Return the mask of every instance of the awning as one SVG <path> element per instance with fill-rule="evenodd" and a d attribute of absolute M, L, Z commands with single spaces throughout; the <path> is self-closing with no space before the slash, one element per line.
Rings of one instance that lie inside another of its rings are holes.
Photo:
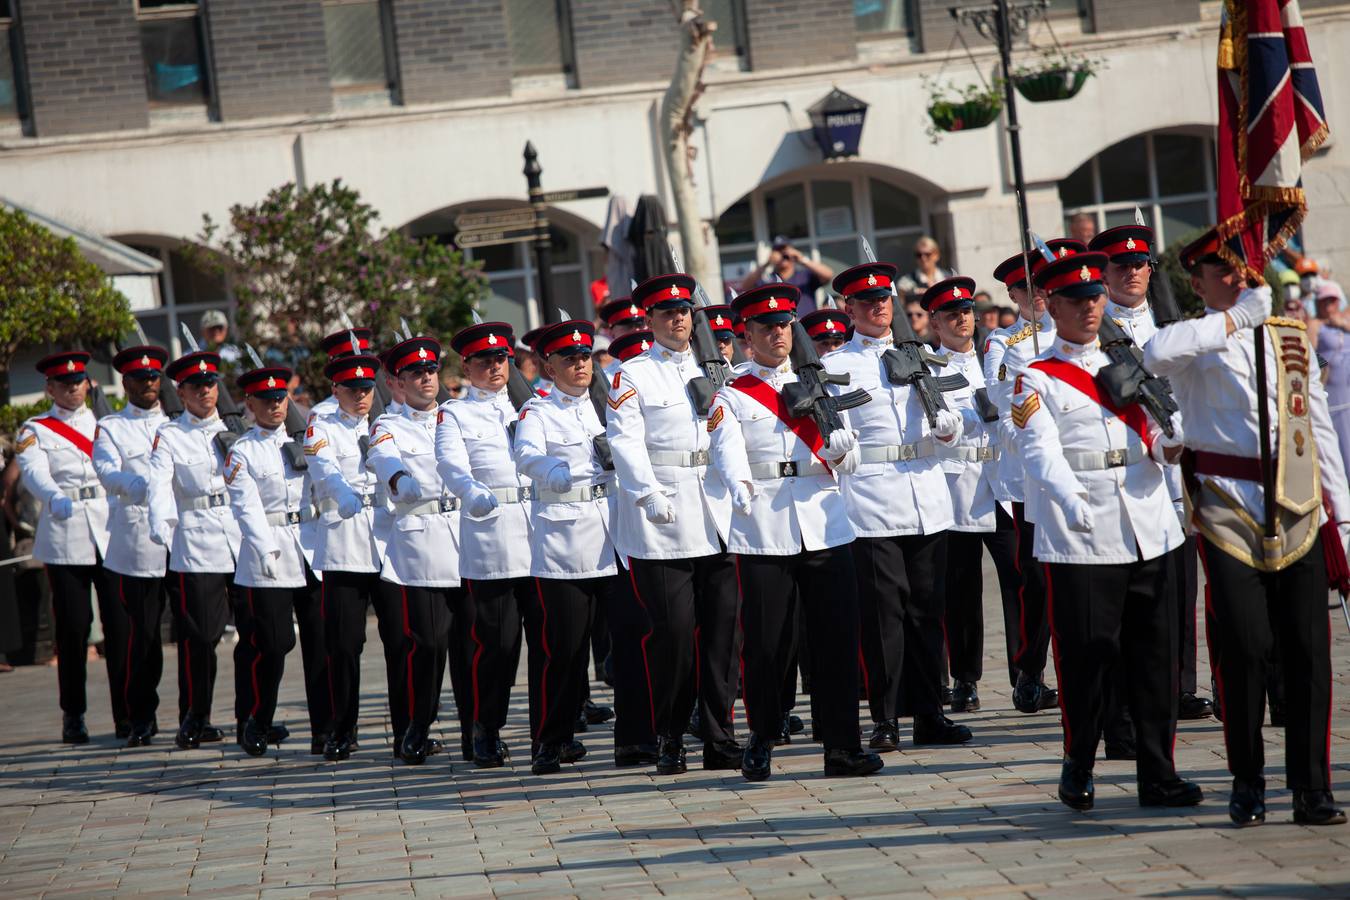
<path fill-rule="evenodd" d="M 69 237 L 74 239 L 84 257 L 96 265 L 107 275 L 158 275 L 163 269 L 161 261 L 114 240 L 78 229 L 21 205 L 0 197 L 0 205 L 20 212 L 42 225 L 61 238 Z"/>

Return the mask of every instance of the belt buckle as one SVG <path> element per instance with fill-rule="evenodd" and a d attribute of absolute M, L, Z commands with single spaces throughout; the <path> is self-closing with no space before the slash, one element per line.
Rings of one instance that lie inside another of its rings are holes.
<path fill-rule="evenodd" d="M 608 488 L 608 484 L 598 484 L 591 487 L 591 499 L 601 499 L 607 497 Z"/>
<path fill-rule="evenodd" d="M 915 445 L 910 444 L 908 445 L 900 445 L 898 449 L 898 457 L 899 461 L 914 461 L 917 457 L 917 449 Z"/>
<path fill-rule="evenodd" d="M 226 498 L 224 494 L 212 494 L 208 496 L 208 508 L 217 508 L 225 506 Z"/>
<path fill-rule="evenodd" d="M 797 464 L 795 461 L 787 461 L 779 464 L 779 471 L 780 477 L 796 477 L 798 473 Z"/>
<path fill-rule="evenodd" d="M 697 450 L 692 452 L 691 457 L 691 464 L 694 466 L 705 466 L 709 465 L 709 452 L 706 450 Z"/>
<path fill-rule="evenodd" d="M 289 511 L 285 512 L 286 520 L 287 525 L 297 525 L 301 523 L 301 513 L 297 511 Z"/>
<path fill-rule="evenodd" d="M 459 506 L 457 498 L 439 498 L 439 512 L 444 513 L 456 511 Z"/>
<path fill-rule="evenodd" d="M 1113 449 L 1105 452 L 1106 463 L 1108 468 L 1121 467 L 1125 465 L 1126 459 L 1126 450 L 1122 449 Z"/>
<path fill-rule="evenodd" d="M 89 486 L 83 486 L 78 489 L 78 495 L 77 499 L 82 500 L 86 500 L 95 499 L 97 495 L 95 487 Z"/>
<path fill-rule="evenodd" d="M 994 458 L 993 446 L 979 447 L 977 455 L 978 461 L 985 462 L 992 461 Z"/>
<path fill-rule="evenodd" d="M 520 486 L 516 488 L 516 502 L 522 503 L 533 498 L 533 493 L 532 486 Z"/>

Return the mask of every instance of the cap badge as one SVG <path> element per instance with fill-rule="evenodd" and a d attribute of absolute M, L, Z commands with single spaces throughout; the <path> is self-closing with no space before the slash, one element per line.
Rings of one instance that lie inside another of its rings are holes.
<path fill-rule="evenodd" d="M 955 299 L 962 299 L 962 289 L 958 286 L 953 288 L 952 293 L 952 297 Z"/>
<path fill-rule="evenodd" d="M 1069 247 L 1060 247 L 1058 253 L 1060 259 L 1069 255 Z"/>
<path fill-rule="evenodd" d="M 770 298 L 767 304 L 769 309 L 777 309 L 778 305 L 778 302 L 776 298 Z"/>
<path fill-rule="evenodd" d="M 425 348 L 419 348 L 418 353 L 419 358 L 423 359 L 427 358 L 428 354 Z"/>
<path fill-rule="evenodd" d="M 1133 238 L 1129 238 L 1125 244 L 1126 249 L 1130 250 L 1134 250 L 1136 246 L 1136 243 Z"/>
<path fill-rule="evenodd" d="M 66 364 L 66 370 L 69 372 L 73 372 L 76 368 L 75 364 L 73 360 L 68 360 Z"/>
<path fill-rule="evenodd" d="M 579 330 L 574 330 L 572 335 L 572 339 L 574 343 L 580 343 L 582 339 Z"/>
<path fill-rule="evenodd" d="M 140 362 L 143 367 L 150 367 L 151 364 L 148 355 L 142 355 Z"/>
<path fill-rule="evenodd" d="M 721 314 L 719 313 L 714 320 L 714 324 L 718 326 L 722 326 L 724 324 L 724 320 Z"/>
<path fill-rule="evenodd" d="M 878 281 L 874 273 L 868 275 L 867 281 L 868 286 L 877 286 Z"/>
<path fill-rule="evenodd" d="M 357 366 L 354 371 L 354 376 L 358 378 L 363 378 L 365 374 L 364 368 L 360 366 Z"/>
<path fill-rule="evenodd" d="M 494 334 L 489 334 L 487 343 L 490 345 L 496 345 L 498 342 L 498 337 Z"/>
<path fill-rule="evenodd" d="M 1081 282 L 1087 282 L 1092 279 L 1091 270 L 1085 265 L 1080 268 L 1078 275 Z"/>
<path fill-rule="evenodd" d="M 276 380 L 274 376 L 269 376 L 267 380 L 267 388 L 275 388 L 276 384 Z"/>
<path fill-rule="evenodd" d="M 646 351 L 650 349 L 650 343 L 644 339 L 641 343 L 641 350 Z"/>
<path fill-rule="evenodd" d="M 641 316 L 642 312 L 635 304 L 631 304 L 629 310 L 630 314 L 635 317 Z"/>
<path fill-rule="evenodd" d="M 826 322 L 826 330 L 830 331 L 834 331 L 836 327 L 835 323 L 833 319 L 828 319 Z"/>
<path fill-rule="evenodd" d="M 670 289 L 670 297 L 680 297 L 680 290 L 678 286 L 672 285 Z"/>
<path fill-rule="evenodd" d="M 201 360 L 198 366 L 200 372 L 205 372 L 209 369 L 205 360 Z"/>

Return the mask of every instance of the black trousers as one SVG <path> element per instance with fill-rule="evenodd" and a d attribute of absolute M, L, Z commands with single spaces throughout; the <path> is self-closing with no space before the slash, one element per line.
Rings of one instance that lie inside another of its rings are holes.
<path fill-rule="evenodd" d="M 102 566 L 101 559 L 95 565 L 46 565 L 51 594 L 58 665 L 59 700 L 63 714 L 82 715 L 87 711 L 86 685 L 88 640 L 92 630 L 93 614 L 90 591 L 96 595 L 104 637 L 104 657 L 109 680 L 112 712 L 114 723 L 130 722 L 130 714 L 125 701 L 125 693 L 117 688 L 125 684 L 129 625 L 126 614 L 118 600 L 111 573 Z"/>
<path fill-rule="evenodd" d="M 306 565 L 306 586 L 298 588 L 241 588 L 235 614 L 244 650 L 235 654 L 236 667 L 246 665 L 243 703 L 237 705 L 237 712 L 265 727 L 273 724 L 286 655 L 295 647 L 297 626 L 299 631 L 309 724 L 312 737 L 318 739 L 326 735 L 333 717 L 325 647 L 321 582 Z"/>
<path fill-rule="evenodd" d="M 1015 646 L 1019 579 L 1016 560 L 1016 538 L 1012 528 L 1012 518 L 996 505 L 997 531 L 982 533 L 949 531 L 947 539 L 945 634 L 950 675 L 955 680 L 974 683 L 982 678 L 984 643 L 983 581 L 982 550 L 987 547 L 996 569 L 1001 591 L 1010 679 L 1015 686 L 1015 672 L 1012 668 Z"/>
<path fill-rule="evenodd" d="M 646 688 L 651 698 L 652 730 L 658 737 L 679 738 L 687 727 L 696 702 L 702 702 L 704 733 L 710 741 L 727 741 L 734 736 L 731 719 L 736 686 L 734 649 L 738 603 L 732 560 L 724 553 L 696 558 L 657 560 L 629 558 L 629 573 L 635 601 L 649 617 L 652 626 L 641 642 Z"/>
<path fill-rule="evenodd" d="M 463 592 L 463 588 L 405 586 L 382 580 L 379 587 L 381 593 L 391 604 L 396 603 L 400 612 L 401 630 L 399 676 L 403 683 L 406 701 L 404 721 L 429 728 L 436 718 L 444 676 L 453 610 Z M 396 735 L 402 734 L 395 719 Z"/>
<path fill-rule="evenodd" d="M 1019 592 L 1017 636 L 1017 650 L 1012 664 L 1017 670 L 1035 678 L 1040 678 L 1046 665 L 1050 639 L 1050 630 L 1047 602 L 1047 587 L 1044 566 L 1034 558 L 1035 532 L 1034 524 L 1026 521 L 1024 503 L 1013 502 L 1013 515 L 1016 538 L 1016 559 L 1021 582 Z"/>
<path fill-rule="evenodd" d="M 651 618 L 634 597 L 633 581 L 620 561 L 620 573 L 610 580 L 609 589 L 602 593 L 607 609 L 607 619 L 611 634 L 611 653 L 614 675 L 614 743 L 616 747 L 654 743 L 656 739 L 651 693 L 648 688 L 642 642 L 653 630 Z M 535 605 L 533 601 L 521 609 Z"/>
<path fill-rule="evenodd" d="M 1265 718 L 1265 689 L 1271 648 L 1276 648 L 1283 671 L 1285 691 L 1286 774 L 1289 787 L 1295 790 L 1330 790 L 1329 735 L 1331 704 L 1330 626 L 1327 606 L 1328 584 L 1320 537 L 1303 557 L 1278 573 L 1262 573 L 1232 558 L 1203 538 L 1198 546 L 1207 577 L 1206 609 L 1219 638 L 1211 654 L 1224 713 L 1223 724 L 1230 772 L 1237 777 L 1249 779 L 1261 776 L 1265 763 L 1261 729 Z"/>
<path fill-rule="evenodd" d="M 1066 757 L 1090 772 L 1104 727 L 1105 696 L 1113 670 L 1119 669 L 1136 734 L 1138 779 L 1141 783 L 1165 781 L 1176 777 L 1172 758 L 1176 724 L 1177 685 L 1176 592 L 1172 582 L 1172 556 L 1167 554 L 1151 560 L 1124 564 L 1050 564 L 1045 567 Z"/>
<path fill-rule="evenodd" d="M 1176 558 L 1174 562 L 1175 582 L 1178 589 L 1179 636 L 1180 644 L 1180 672 L 1179 693 L 1195 693 L 1197 689 L 1197 632 L 1198 556 L 1196 539 L 1193 535 L 1187 537 L 1183 545 L 1175 551 Z"/>
<path fill-rule="evenodd" d="M 224 633 L 232 599 L 236 599 L 235 620 L 241 636 L 240 645 L 236 645 L 236 714 L 240 708 L 239 648 L 244 642 L 244 625 L 237 606 L 237 594 L 231 573 L 187 573 L 170 570 L 165 577 L 165 586 L 174 622 L 174 632 L 178 647 L 179 722 L 190 713 L 209 722 L 217 672 L 216 647 Z"/>
<path fill-rule="evenodd" d="M 878 538 L 860 538 L 853 543 L 861 623 L 861 655 L 864 679 L 872 721 L 879 724 L 905 714 L 920 716 L 942 714 L 941 696 L 943 631 L 948 534 L 943 532 L 930 535 L 909 535 Z M 823 669 L 835 656 L 817 653 Z"/>
<path fill-rule="evenodd" d="M 165 608 L 164 579 L 160 577 L 139 577 L 110 573 L 116 584 L 118 598 L 128 621 L 128 633 L 126 645 L 126 674 L 122 685 L 113 684 L 113 690 L 122 692 L 129 719 L 133 724 L 149 724 L 155 721 L 159 702 L 158 687 L 162 675 L 163 659 L 161 636 L 161 622 Z"/>
<path fill-rule="evenodd" d="M 532 741 L 536 744 L 555 744 L 571 742 L 588 681 L 588 655 L 591 649 L 589 641 L 595 609 L 612 576 L 576 580 L 535 578 L 535 601 L 524 608 L 524 622 L 528 637 L 529 698 Z"/>
<path fill-rule="evenodd" d="M 853 553 L 850 544 L 817 551 L 804 551 L 792 556 L 735 555 L 737 579 L 742 598 L 741 621 L 744 640 L 740 658 L 748 728 L 765 741 L 778 735 L 783 713 L 783 680 L 789 664 L 789 642 L 799 596 L 805 608 L 814 658 L 822 663 L 812 673 L 811 682 L 815 728 L 826 749 L 858 749 L 860 745 L 858 713 L 859 672 L 858 667 L 859 616 Z"/>
<path fill-rule="evenodd" d="M 321 604 L 332 713 L 331 734 L 350 735 L 355 731 L 359 714 L 360 690 L 360 659 L 366 638 L 367 613 L 370 606 L 374 605 L 384 657 L 391 719 L 396 735 L 401 735 L 407 728 L 405 682 L 399 675 L 402 639 L 401 603 L 392 603 L 379 589 L 379 573 L 329 571 L 322 574 Z"/>
<path fill-rule="evenodd" d="M 505 725 L 509 708 L 509 695 L 515 681 L 522 641 L 522 606 L 533 602 L 534 585 L 529 578 L 464 581 L 466 599 L 464 621 L 456 620 L 452 626 L 452 639 L 459 642 L 461 656 L 467 660 L 466 672 L 467 690 L 465 716 L 471 725 L 476 722 L 489 731 L 499 731 Z"/>

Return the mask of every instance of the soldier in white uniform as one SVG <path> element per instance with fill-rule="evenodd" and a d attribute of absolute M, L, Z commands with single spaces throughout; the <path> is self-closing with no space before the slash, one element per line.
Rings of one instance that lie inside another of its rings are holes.
<path fill-rule="evenodd" d="M 299 621 L 312 754 L 323 754 L 332 715 L 320 606 L 320 580 L 312 568 L 315 512 L 306 456 L 287 446 L 292 441 L 284 428 L 288 399 L 286 387 L 293 373 L 286 367 L 262 367 L 239 376 L 237 382 L 256 425 L 233 444 L 223 469 L 231 506 L 243 536 L 234 580 L 242 596 L 239 608 L 248 619 L 242 631 L 252 647 L 246 704 L 248 708 L 240 742 L 246 753 L 258 757 L 266 752 L 286 656 L 297 643 L 292 618 Z"/>
<path fill-rule="evenodd" d="M 125 695 L 114 687 L 125 682 L 127 619 L 104 567 L 108 546 L 108 503 L 92 461 L 95 416 L 84 404 L 90 384 L 85 370 L 91 355 L 83 351 L 68 351 L 44 357 L 35 367 L 46 377 L 46 393 L 52 400 L 50 411 L 26 421 L 18 431 L 16 442 L 17 459 L 25 487 L 42 505 L 33 551 L 34 558 L 46 565 L 52 597 L 60 699 L 63 716 L 62 742 L 84 744 L 90 739 L 85 725 L 87 646 L 93 619 L 90 590 L 96 591 L 105 641 L 105 657 L 110 684 L 114 725 L 120 739 L 131 734 Z"/>
<path fill-rule="evenodd" d="M 1234 778 L 1228 813 L 1237 826 L 1260 824 L 1266 817 L 1262 727 L 1267 659 L 1277 646 L 1286 677 L 1286 779 L 1293 792 L 1294 822 L 1315 825 L 1342 824 L 1347 818 L 1334 802 L 1330 769 L 1331 671 L 1325 552 L 1350 537 L 1350 502 L 1343 461 L 1331 422 L 1316 355 L 1308 345 L 1304 322 L 1270 317 L 1270 288 L 1244 289 L 1244 273 L 1220 255 L 1220 245 L 1213 229 L 1181 252 L 1181 260 L 1206 308 L 1204 317 L 1176 323 L 1157 333 L 1145 349 L 1145 363 L 1158 374 L 1169 376 L 1185 418 L 1190 488 L 1206 579 L 1213 654 L 1229 765 Z M 1253 327 L 1265 327 L 1271 456 L 1274 469 L 1276 538 L 1266 539 Z"/>
<path fill-rule="evenodd" d="M 370 355 L 373 332 L 367 328 L 344 329 L 328 335 L 320 342 L 321 349 L 327 354 L 330 363 L 337 360 L 356 355 Z M 336 394 L 331 394 L 312 406 L 307 423 L 311 424 L 320 417 L 330 415 L 337 411 L 339 404 Z M 356 338 L 354 347 L 352 337 Z"/>
<path fill-rule="evenodd" d="M 740 294 L 732 304 L 746 326 L 753 356 L 745 372 L 717 393 L 708 420 L 713 466 L 732 496 L 733 510 L 727 543 L 736 560 L 737 580 L 742 593 L 742 683 L 750 738 L 742 760 L 742 774 L 750 781 L 764 780 L 770 776 L 772 749 L 781 732 L 783 675 L 789 664 L 790 638 L 798 600 L 806 606 L 806 619 L 816 657 L 828 663 L 811 678 L 816 730 L 824 745 L 824 772 L 830 776 L 861 776 L 882 768 L 880 756 L 861 749 L 858 719 L 859 672 L 858 667 L 859 624 L 854 558 L 850 548 L 855 535 L 833 472 L 858 468 L 857 437 L 849 428 L 835 430 L 826 440 L 811 417 L 792 417 L 781 395 L 782 388 L 798 380 L 789 363 L 798 288 L 775 282 Z"/>
<path fill-rule="evenodd" d="M 155 434 L 167 419 L 159 402 L 160 379 L 169 354 L 162 347 L 136 346 L 122 350 L 113 358 L 113 366 L 121 375 L 127 403 L 124 409 L 100 419 L 95 430 L 93 464 L 109 497 L 109 545 L 105 567 L 116 582 L 117 593 L 128 618 L 127 673 L 122 685 L 112 684 L 113 691 L 122 690 L 131 726 L 127 747 L 148 745 L 157 730 L 158 687 L 162 672 L 161 621 L 165 604 L 163 580 L 167 562 L 167 550 L 150 540 L 148 509 L 149 460 Z"/>
<path fill-rule="evenodd" d="M 531 515 L 531 573 L 536 579 L 536 602 L 525 608 L 525 624 L 529 641 L 530 706 L 534 774 L 549 774 L 584 754 L 584 747 L 572 737 L 584 698 L 587 646 L 595 608 L 617 568 L 610 530 L 614 488 L 612 473 L 603 470 L 594 439 L 604 432 L 588 393 L 592 372 L 593 325 L 576 319 L 545 328 L 533 344 L 553 385 L 548 396 L 531 399 L 520 411 L 513 450 L 517 468 L 534 482 Z"/>
<path fill-rule="evenodd" d="M 994 331 L 985 342 L 983 368 L 986 387 L 1000 415 L 998 430 L 1001 453 L 994 480 L 996 498 L 1010 509 L 1016 561 L 1020 581 L 1014 610 L 1008 607 L 1009 596 L 1004 595 L 1005 636 L 1008 642 L 1010 674 L 1014 688 L 1013 699 L 1016 709 L 1028 715 L 1057 705 L 1057 693 L 1043 682 L 1050 638 L 1046 604 L 1045 570 L 1033 557 L 1035 515 L 1031 497 L 1025 494 L 1023 462 L 1015 451 L 1015 432 L 1009 416 L 1012 382 L 1010 373 L 1053 345 L 1055 336 L 1053 320 L 1045 310 L 1045 297 L 1031 287 L 1024 266 L 1024 256 L 1018 253 L 1001 263 L 992 274 L 1005 285 L 1010 299 L 1016 304 L 1019 316 L 1014 325 Z M 1029 257 L 1034 275 L 1038 258 L 1034 252 Z M 1081 251 L 1086 247 L 1078 242 L 1066 249 Z M 1051 241 L 1052 247 L 1061 245 L 1059 241 Z"/>
<path fill-rule="evenodd" d="M 209 724 L 216 676 L 216 646 L 223 634 L 235 590 L 233 577 L 240 539 L 238 524 L 230 511 L 222 467 L 227 451 L 227 430 L 217 411 L 220 359 L 214 352 L 202 351 L 188 354 L 168 364 L 164 373 L 175 381 L 184 412 L 160 426 L 152 445 L 147 494 L 150 540 L 170 550 L 166 585 L 178 647 L 179 704 L 180 726 L 174 742 L 182 749 L 193 748 L 205 741 L 219 740 L 218 730 Z M 235 702 L 237 735 L 243 731 L 239 697 Z"/>
<path fill-rule="evenodd" d="M 815 345 L 819 356 L 840 349 L 852 336 L 853 331 L 851 318 L 846 312 L 833 308 L 823 308 L 810 313 L 802 317 L 802 325 Z"/>
<path fill-rule="evenodd" d="M 937 449 L 952 497 L 954 522 L 949 531 L 945 576 L 946 612 L 944 621 L 950 674 L 954 682 L 951 709 L 964 712 L 979 710 L 978 682 L 982 675 L 984 640 L 982 549 L 987 547 L 995 565 L 1006 610 L 1015 605 L 1020 579 L 1016 569 L 1015 546 L 1010 517 L 997 503 L 992 478 L 998 459 L 997 412 L 991 422 L 984 419 L 987 398 L 981 361 L 974 341 L 975 325 L 972 295 L 976 281 L 962 277 L 947 280 L 925 293 L 923 303 L 948 362 L 938 375 L 962 375 L 969 386 L 943 394 L 949 406 L 966 420 L 964 432 L 952 445 L 942 445 Z M 961 287 L 960 296 L 953 295 L 952 287 Z M 1001 515 L 1006 525 L 997 528 Z"/>
<path fill-rule="evenodd" d="M 936 425 L 930 427 L 919 396 L 907 382 L 893 383 L 887 375 L 887 354 L 895 352 L 891 329 L 894 306 L 891 289 L 898 270 L 887 263 L 870 263 L 848 269 L 835 277 L 833 285 L 853 319 L 854 337 L 823 360 L 829 372 L 850 376 L 848 390 L 862 389 L 872 395 L 872 401 L 843 414 L 850 427 L 859 432 L 860 465 L 856 473 L 842 474 L 840 485 L 847 512 L 859 540 L 853 546 L 863 624 L 861 654 L 873 728 L 869 746 L 887 752 L 898 750 L 898 716 L 913 715 L 915 744 L 954 744 L 971 740 L 971 730 L 944 717 L 941 695 L 946 533 L 953 523 L 951 496 L 938 454 L 939 445 L 953 443 L 963 430 L 963 416 L 950 410 L 938 410 Z"/>
<path fill-rule="evenodd" d="M 380 361 L 370 355 L 348 355 L 332 359 L 323 370 L 332 383 L 338 409 L 310 418 L 305 445 L 318 513 L 315 538 L 314 567 L 322 574 L 322 611 L 334 716 L 324 754 L 329 761 L 345 760 L 356 749 L 360 691 L 360 657 L 365 642 L 367 610 L 374 605 L 385 661 L 390 713 L 397 748 L 407 724 L 404 682 L 399 676 L 402 640 L 402 610 L 378 589 L 384 549 L 376 528 L 376 510 L 384 506 L 384 494 L 365 464 L 369 437 L 369 417 Z"/>
<path fill-rule="evenodd" d="M 398 751 L 406 764 L 419 766 L 434 749 L 428 732 L 436 718 L 445 671 L 453 615 L 466 615 L 460 571 L 460 500 L 448 492 L 436 468 L 435 445 L 441 345 L 430 337 L 413 337 L 386 351 L 386 358 L 405 395 L 401 414 L 380 416 L 372 428 L 367 463 L 389 495 L 391 515 L 380 588 L 392 602 L 396 598 L 403 613 L 402 677 L 406 682 L 408 724 Z"/>
<path fill-rule="evenodd" d="M 449 492 L 460 501 L 460 575 L 467 593 L 466 614 L 453 623 L 451 640 L 461 643 L 458 653 L 468 661 L 468 717 L 472 723 L 472 758 L 479 769 L 504 766 L 507 751 L 499 735 L 507 720 L 510 688 L 514 685 L 522 638 L 522 608 L 536 601 L 530 574 L 529 525 L 530 483 L 518 474 L 512 455 L 511 427 L 518 416 L 506 390 L 516 340 L 509 323 L 493 322 L 472 325 L 456 334 L 451 343 L 463 359 L 462 368 L 470 386 L 464 398 L 441 404 L 435 436 L 436 467 Z"/>
<path fill-rule="evenodd" d="M 640 303 L 633 296 L 625 296 L 608 301 L 599 308 L 600 319 L 612 339 L 617 339 L 647 328 L 647 314 Z"/>
<path fill-rule="evenodd" d="M 655 341 L 648 352 L 624 362 L 611 381 L 607 427 L 618 480 L 615 543 L 628 568 L 635 601 L 651 618 L 651 630 L 641 644 L 648 691 L 652 698 L 652 727 L 659 740 L 658 774 L 679 774 L 686 770 L 683 736 L 697 701 L 702 706 L 703 768 L 711 770 L 738 769 L 743 750 L 735 743 L 732 716 L 737 684 L 736 631 L 739 606 L 733 563 L 724 546 L 731 513 L 726 487 L 708 467 L 707 409 L 700 408 L 690 385 L 702 383 L 708 399 L 712 393 L 690 347 L 695 279 L 682 273 L 651 277 L 634 289 L 634 298 L 646 311 Z"/>
<path fill-rule="evenodd" d="M 1106 300 L 1101 278 L 1106 255 L 1084 251 L 1042 266 L 1033 278 L 1045 295 L 1058 332 L 1052 349 L 1014 374 L 1011 410 L 1017 450 L 1025 462 L 1027 493 L 1038 491 L 1035 557 L 1046 565 L 1065 754 L 1058 796 L 1071 809 L 1090 809 L 1095 801 L 1091 773 L 1103 726 L 1104 700 L 1113 668 L 1122 667 L 1139 750 L 1136 765 L 1139 803 L 1144 806 L 1193 806 L 1202 800 L 1200 787 L 1177 778 L 1173 757 L 1176 717 L 1178 643 L 1171 552 L 1182 543 L 1183 534 L 1172 508 L 1162 464 L 1179 456 L 1182 438 L 1180 416 L 1171 416 L 1172 437 L 1137 403 L 1116 407 L 1095 377 L 1108 362 L 1096 338 Z"/>
<path fill-rule="evenodd" d="M 733 324 L 733 313 L 730 305 L 720 304 L 703 307 L 703 313 L 707 318 L 720 352 L 725 360 L 729 363 L 733 362 L 736 336 Z"/>

